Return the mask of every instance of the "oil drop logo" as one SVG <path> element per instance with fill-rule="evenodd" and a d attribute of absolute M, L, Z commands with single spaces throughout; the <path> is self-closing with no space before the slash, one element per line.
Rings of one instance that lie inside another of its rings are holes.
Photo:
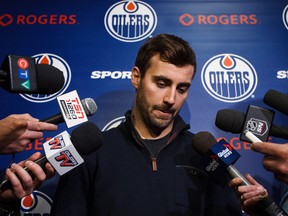
<path fill-rule="evenodd" d="M 231 103 L 234 103 L 242 101 L 246 99 L 252 95 L 256 89 L 258 80 L 256 71 L 251 63 L 242 57 L 234 54 L 220 54 L 209 59 L 205 64 L 201 72 L 201 80 L 203 85 L 205 89 L 211 96 L 220 101 Z"/>

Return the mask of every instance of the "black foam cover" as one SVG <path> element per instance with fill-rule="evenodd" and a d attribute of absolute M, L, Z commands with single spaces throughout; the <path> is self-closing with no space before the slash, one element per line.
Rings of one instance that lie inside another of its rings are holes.
<path fill-rule="evenodd" d="M 288 115 L 288 95 L 272 89 L 270 89 L 265 95 L 263 100 L 265 104 L 266 104 L 276 109 L 286 115 Z"/>
<path fill-rule="evenodd" d="M 192 137 L 192 145 L 197 152 L 201 155 L 204 155 L 213 145 L 217 143 L 217 141 L 214 136 L 210 133 L 206 131 L 202 131 L 200 132 L 199 132 Z"/>
<path fill-rule="evenodd" d="M 62 71 L 55 67 L 51 65 L 45 64 L 36 64 L 36 75 L 38 86 L 38 88 L 37 93 L 42 94 L 52 94 L 57 92 L 62 89 L 63 86 L 65 81 L 64 76 Z"/>
<path fill-rule="evenodd" d="M 98 127 L 93 123 L 88 121 L 82 124 L 73 130 L 71 134 L 71 140 L 74 146 L 79 153 L 83 155 L 86 155 L 100 148 L 103 142 L 103 138 L 102 133 Z"/>
<path fill-rule="evenodd" d="M 236 133 L 241 133 L 243 125 L 245 121 L 245 113 L 241 112 L 231 109 L 221 109 L 223 110 L 219 110 L 216 115 L 215 125 L 220 129 L 227 132 Z"/>

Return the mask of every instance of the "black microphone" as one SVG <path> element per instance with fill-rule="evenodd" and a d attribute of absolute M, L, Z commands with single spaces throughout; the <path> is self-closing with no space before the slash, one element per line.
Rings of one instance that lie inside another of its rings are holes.
<path fill-rule="evenodd" d="M 217 112 L 216 116 L 215 125 L 220 129 L 224 131 L 233 133 L 234 134 L 241 134 L 243 131 L 243 129 L 245 121 L 245 113 L 236 110 L 230 109 L 222 109 Z M 270 130 L 269 135 L 280 138 L 287 139 L 288 139 L 288 128 L 286 128 L 281 126 L 273 125 L 272 123 Z"/>
<path fill-rule="evenodd" d="M 71 140 L 78 153 L 82 155 L 86 155 L 90 153 L 95 151 L 101 147 L 103 142 L 103 138 L 101 130 L 93 123 L 91 122 L 85 122 L 73 130 L 71 134 Z M 35 161 L 34 162 L 41 166 L 41 167 L 45 172 L 45 165 L 48 161 L 46 156 L 45 155 Z M 1 192 L 12 187 L 11 182 L 7 179 L 3 181 L 2 181 L 0 185 Z M 33 173 L 26 167 L 23 168 L 34 178 Z"/>
<path fill-rule="evenodd" d="M 81 103 L 85 112 L 87 116 L 91 116 L 95 114 L 98 109 L 98 108 L 95 102 L 92 98 L 86 98 L 81 100 Z M 59 124 L 64 122 L 65 121 L 63 116 L 61 112 L 59 113 L 54 115 L 50 117 L 46 118 L 40 121 L 54 124 Z"/>
<path fill-rule="evenodd" d="M 216 138 L 208 132 L 199 132 L 193 136 L 192 141 L 192 145 L 199 154 L 203 156 L 203 160 L 202 161 L 205 165 L 205 169 L 209 174 L 213 174 L 217 173 L 217 175 L 221 175 L 221 172 L 227 172 L 232 179 L 236 177 L 240 177 L 243 181 L 242 185 L 251 185 L 251 183 L 236 169 L 234 165 L 233 165 L 240 156 L 232 146 L 231 146 L 223 139 L 217 143 Z M 257 213 L 262 216 L 288 216 L 288 214 L 279 206 L 275 203 L 270 196 L 265 197 L 256 204 L 254 208 Z"/>
<path fill-rule="evenodd" d="M 270 89 L 265 95 L 263 100 L 265 104 L 269 105 L 270 106 L 283 113 L 284 114 L 288 115 L 288 95 L 275 90 Z"/>
<path fill-rule="evenodd" d="M 14 93 L 19 93 L 34 94 L 32 93 L 41 94 L 53 94 L 61 90 L 63 86 L 65 81 L 64 76 L 62 71 L 55 67 L 51 65 L 45 64 L 36 64 L 34 58 L 25 56 L 8 55 L 5 59 L 0 70 L 0 86 L 9 92 Z"/>

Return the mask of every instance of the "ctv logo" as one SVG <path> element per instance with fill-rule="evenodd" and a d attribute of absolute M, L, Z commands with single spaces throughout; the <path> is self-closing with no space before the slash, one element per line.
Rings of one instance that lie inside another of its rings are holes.
<path fill-rule="evenodd" d="M 57 97 L 63 94 L 69 86 L 70 84 L 72 73 L 71 75 L 71 70 L 67 62 L 59 56 L 58 56 L 54 54 L 46 53 L 41 53 L 43 54 L 38 54 L 31 57 L 35 58 L 35 63 L 38 64 L 46 64 L 51 65 L 57 68 L 63 72 L 63 74 L 65 81 L 63 86 L 61 90 L 56 93 L 52 94 L 20 94 L 20 96 L 27 100 L 31 102 L 38 103 L 43 103 L 48 102 L 53 100 Z"/>
<path fill-rule="evenodd" d="M 151 6 L 144 2 L 135 0 L 135 1 L 124 0 L 116 3 L 109 8 L 105 15 L 104 21 L 105 27 L 109 34 L 116 39 L 125 42 L 136 42 L 144 39 L 151 35 L 155 29 L 157 24 L 157 16 L 155 12 Z"/>
<path fill-rule="evenodd" d="M 25 80 L 25 81 L 21 83 L 21 86 L 29 90 L 30 90 L 30 82 L 29 77 L 30 79 L 30 74 L 28 69 L 29 65 L 29 62 L 24 58 L 19 58 L 17 62 L 18 70 L 18 77 L 23 80 Z"/>
<path fill-rule="evenodd" d="M 201 80 L 203 85 L 205 89 L 211 96 L 220 101 L 233 103 L 242 101 L 246 99 L 251 96 L 254 92 L 257 86 L 258 79 L 257 74 L 253 66 L 247 60 L 240 56 L 233 54 L 220 54 L 209 59 L 205 64 L 201 72 Z"/>

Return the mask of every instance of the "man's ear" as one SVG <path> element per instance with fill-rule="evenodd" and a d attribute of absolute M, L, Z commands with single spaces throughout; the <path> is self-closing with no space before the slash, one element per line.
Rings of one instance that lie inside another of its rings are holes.
<path fill-rule="evenodd" d="M 138 67 L 134 66 L 132 70 L 131 76 L 131 80 L 132 84 L 136 90 L 137 89 L 138 89 L 140 83 L 141 77 L 140 71 Z"/>

